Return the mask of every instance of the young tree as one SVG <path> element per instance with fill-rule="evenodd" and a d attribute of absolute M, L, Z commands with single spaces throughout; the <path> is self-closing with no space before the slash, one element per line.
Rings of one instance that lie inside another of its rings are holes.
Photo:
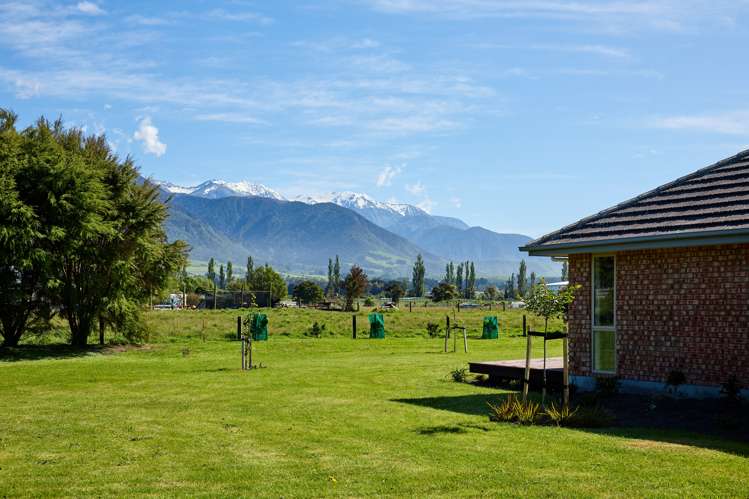
<path fill-rule="evenodd" d="M 206 275 L 209 280 L 215 283 L 216 282 L 215 261 L 213 257 L 211 257 L 208 263 L 208 267 Z"/>
<path fill-rule="evenodd" d="M 455 284 L 459 294 L 462 294 L 463 286 L 463 265 L 464 264 L 460 263 L 457 268 Z"/>
<path fill-rule="evenodd" d="M 248 256 L 246 266 L 245 283 L 249 286 L 252 281 L 253 277 L 254 269 L 254 262 L 252 256 Z"/>
<path fill-rule="evenodd" d="M 517 292 L 520 297 L 524 297 L 527 292 L 527 277 L 526 275 L 527 271 L 527 267 L 524 259 L 520 261 L 519 270 L 517 277 Z"/>
<path fill-rule="evenodd" d="M 536 283 L 537 276 L 536 276 L 535 272 L 531 272 L 530 277 L 530 288 L 531 290 L 535 287 Z"/>
<path fill-rule="evenodd" d="M 221 264 L 220 267 L 218 281 L 218 286 L 221 290 L 226 288 L 226 278 L 223 264 Z"/>
<path fill-rule="evenodd" d="M 418 254 L 417 258 L 414 264 L 412 275 L 413 296 L 420 297 L 424 295 L 425 271 L 425 265 L 421 254 Z"/>
<path fill-rule="evenodd" d="M 299 283 L 294 287 L 292 295 L 294 298 L 304 304 L 314 304 L 324 300 L 324 294 L 322 288 L 314 282 L 307 280 Z"/>
<path fill-rule="evenodd" d="M 233 281 L 233 277 L 234 279 L 233 272 L 233 266 L 231 261 L 227 261 L 226 276 L 226 280 L 227 288 Z"/>
<path fill-rule="evenodd" d="M 574 301 L 575 295 L 581 286 L 569 286 L 557 292 L 550 290 L 542 279 L 541 283 L 532 288 L 529 294 L 525 301 L 526 305 L 526 309 L 544 318 L 545 322 L 544 332 L 548 332 L 548 320 L 554 317 L 566 317 L 569 305 Z"/>
<path fill-rule="evenodd" d="M 343 283 L 346 302 L 345 309 L 348 311 L 353 311 L 353 301 L 361 297 L 366 290 L 368 285 L 368 279 L 366 274 L 359 266 L 355 265 L 351 267 L 351 268 Z"/>
<path fill-rule="evenodd" d="M 432 290 L 432 300 L 435 302 L 440 302 L 453 300 L 459 296 L 459 293 L 455 285 L 451 283 L 443 281 L 436 286 Z"/>
<path fill-rule="evenodd" d="M 406 292 L 402 284 L 398 281 L 391 281 L 385 286 L 385 291 L 387 295 L 396 305 L 399 304 L 400 299 L 404 296 Z"/>

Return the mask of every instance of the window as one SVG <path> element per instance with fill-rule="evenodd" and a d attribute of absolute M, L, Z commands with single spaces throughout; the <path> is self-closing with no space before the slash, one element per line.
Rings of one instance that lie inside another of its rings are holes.
<path fill-rule="evenodd" d="M 615 295 L 615 256 L 594 256 L 593 261 L 593 284 L 592 288 L 593 298 L 593 325 L 593 371 L 603 373 L 616 373 L 616 367 Z"/>

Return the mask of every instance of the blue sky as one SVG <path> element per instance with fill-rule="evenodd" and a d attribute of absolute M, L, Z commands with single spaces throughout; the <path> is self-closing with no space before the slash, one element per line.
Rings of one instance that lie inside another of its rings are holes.
<path fill-rule="evenodd" d="M 211 178 L 262 182 L 288 196 L 344 190 L 363 191 L 378 199 L 415 203 L 436 214 L 451 215 L 494 230 L 537 236 L 749 147 L 749 67 L 747 61 L 749 6 L 747 1 L 644 0 L 640 1 L 363 0 L 186 2 L 0 2 L 0 106 L 15 110 L 25 125 L 40 115 L 63 116 L 66 123 L 106 135 L 119 154 L 133 156 L 145 175 L 189 185 Z"/>

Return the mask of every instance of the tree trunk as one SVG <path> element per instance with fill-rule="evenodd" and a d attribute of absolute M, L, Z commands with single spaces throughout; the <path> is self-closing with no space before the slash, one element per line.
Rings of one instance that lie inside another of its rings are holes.
<path fill-rule="evenodd" d="M 99 315 L 99 343 L 102 347 L 105 343 L 105 322 L 103 317 Z"/>

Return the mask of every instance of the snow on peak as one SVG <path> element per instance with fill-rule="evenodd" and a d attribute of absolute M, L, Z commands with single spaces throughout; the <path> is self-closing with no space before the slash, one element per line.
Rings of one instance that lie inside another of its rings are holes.
<path fill-rule="evenodd" d="M 167 182 L 155 181 L 161 188 L 171 193 L 187 194 L 212 199 L 235 196 L 242 197 L 253 196 L 281 200 L 286 200 L 280 193 L 261 184 L 257 184 L 245 181 L 235 182 L 229 182 L 217 179 L 212 179 L 195 186 L 186 187 L 177 185 Z"/>

